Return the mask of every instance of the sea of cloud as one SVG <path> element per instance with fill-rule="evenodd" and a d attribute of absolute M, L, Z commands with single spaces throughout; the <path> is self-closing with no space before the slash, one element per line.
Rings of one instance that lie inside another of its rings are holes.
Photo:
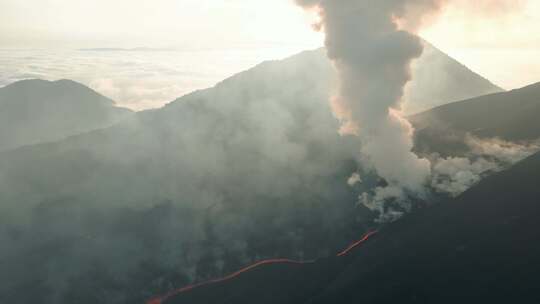
<path fill-rule="evenodd" d="M 228 77 L 253 66 L 265 60 L 280 59 L 300 51 L 302 47 L 271 46 L 266 48 L 248 48 L 208 50 L 148 49 L 93 49 L 73 50 L 17 49 L 0 49 L 0 87 L 25 79 L 37 78 L 47 80 L 70 79 L 80 82 L 116 101 L 120 106 L 140 110 L 159 107 L 195 90 L 207 88 Z"/>

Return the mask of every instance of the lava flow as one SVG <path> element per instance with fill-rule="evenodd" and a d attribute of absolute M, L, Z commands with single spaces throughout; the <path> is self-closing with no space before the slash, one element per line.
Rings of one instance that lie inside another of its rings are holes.
<path fill-rule="evenodd" d="M 344 250 L 338 254 L 336 255 L 339 257 L 345 256 L 346 255 L 369 239 L 372 236 L 378 232 L 378 231 L 374 230 L 376 231 L 371 231 L 364 235 L 364 237 L 356 242 L 352 244 Z"/>
<path fill-rule="evenodd" d="M 200 287 L 223 282 L 233 279 L 244 273 L 264 265 L 281 264 L 289 264 L 302 265 L 315 263 L 315 260 L 303 261 L 298 261 L 287 259 L 271 259 L 260 261 L 222 278 L 216 279 L 186 286 L 172 291 L 162 296 L 156 297 L 148 301 L 147 304 L 161 304 L 170 298 L 180 294 Z M 364 235 L 361 239 L 352 244 L 343 251 L 337 254 L 337 257 L 341 257 L 347 255 L 365 242 L 378 232 L 376 231 L 370 231 Z"/>

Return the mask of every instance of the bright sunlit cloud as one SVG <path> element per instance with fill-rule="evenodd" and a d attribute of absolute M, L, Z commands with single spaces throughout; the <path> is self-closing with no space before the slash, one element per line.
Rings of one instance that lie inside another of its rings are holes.
<path fill-rule="evenodd" d="M 307 14 L 290 3 L 290 0 L 273 0 L 270 6 L 267 0 L 140 0 L 136 1 L 124 0 L 96 0 L 92 1 L 80 0 L 2 0 L 0 4 L 0 46 L 19 46 L 45 47 L 58 45 L 74 47 L 130 47 L 141 46 L 164 47 L 218 48 L 244 46 L 258 47 L 270 44 L 291 44 L 307 46 L 316 46 L 321 44 L 321 35 L 310 30 L 306 24 L 310 22 Z"/>
<path fill-rule="evenodd" d="M 265 59 L 274 59 L 282 57 L 283 53 L 269 51 L 278 47 L 285 47 L 293 53 L 306 49 L 312 49 L 323 45 L 323 36 L 310 28 L 315 17 L 295 6 L 292 0 L 158 0 L 93 0 L 1 0 L 0 5 L 0 48 L 37 48 L 48 49 L 57 48 L 70 49 L 104 47 L 134 47 L 173 48 L 185 50 L 212 49 L 267 49 Z M 525 6 L 509 15 L 487 16 L 451 6 L 435 24 L 422 32 L 422 36 L 450 55 L 497 84 L 507 89 L 523 86 L 540 80 L 540 1 L 534 0 L 524 0 Z"/>
<path fill-rule="evenodd" d="M 449 6 L 436 23 L 422 32 L 422 36 L 450 55 L 470 68 L 489 78 L 493 82 L 507 89 L 516 88 L 540 81 L 540 1 L 528 0 L 521 6 L 512 11 L 503 12 L 501 11 L 494 14 L 482 14 L 482 12 L 468 12 L 457 6 Z"/>

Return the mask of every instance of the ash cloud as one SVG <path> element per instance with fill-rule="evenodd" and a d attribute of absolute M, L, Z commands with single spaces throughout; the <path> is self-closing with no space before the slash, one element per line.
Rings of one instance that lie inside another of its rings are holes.
<path fill-rule="evenodd" d="M 297 4 L 307 9 L 316 9 L 321 19 L 316 28 L 324 31 L 326 37 L 325 42 L 328 54 L 338 73 L 339 83 L 336 95 L 331 102 L 334 113 L 342 123 L 340 134 L 357 136 L 361 143 L 359 158 L 368 162 L 378 174 L 388 185 L 386 190 L 379 189 L 373 196 L 377 202 L 387 197 L 394 198 L 402 197 L 402 192 L 410 192 L 423 197 L 426 184 L 430 175 L 430 164 L 428 160 L 420 158 L 412 152 L 413 144 L 412 136 L 414 131 L 412 126 L 401 114 L 405 85 L 411 80 L 411 62 L 422 55 L 423 43 L 415 33 L 425 18 L 438 10 L 442 1 L 380 1 L 376 2 L 352 0 L 342 1 L 308 0 L 296 0 Z"/>

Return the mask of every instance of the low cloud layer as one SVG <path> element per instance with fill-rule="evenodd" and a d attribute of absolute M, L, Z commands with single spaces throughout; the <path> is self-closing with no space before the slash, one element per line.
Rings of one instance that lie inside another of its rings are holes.
<path fill-rule="evenodd" d="M 301 47 L 278 47 L 260 49 L 188 50 L 184 51 L 161 49 L 154 50 L 150 49 L 100 49 L 78 50 L 0 49 L 0 87 L 24 79 L 38 78 L 47 80 L 70 79 L 80 82 L 114 100 L 121 106 L 136 110 L 161 107 L 181 96 L 200 89 L 205 89 L 238 72 L 249 68 L 264 60 L 281 58 L 302 50 Z"/>
<path fill-rule="evenodd" d="M 248 49 L 183 51 L 162 49 L 116 50 L 98 49 L 82 51 L 0 49 L 0 87 L 22 79 L 39 78 L 48 80 L 71 79 L 82 83 L 111 98 L 121 106 L 136 110 L 159 107 L 195 90 L 207 88 L 235 73 L 250 68 L 264 60 L 284 57 L 301 51 L 303 48 L 273 47 L 266 49 Z M 464 99 L 497 91 L 496 87 L 444 55 L 438 50 L 428 45 L 422 57 L 414 63 L 413 72 L 415 80 L 408 85 L 405 93 L 406 101 L 404 110 L 408 113 L 415 113 L 451 101 Z M 321 74 L 318 85 L 335 73 L 322 50 L 318 54 L 321 62 L 313 72 Z"/>

